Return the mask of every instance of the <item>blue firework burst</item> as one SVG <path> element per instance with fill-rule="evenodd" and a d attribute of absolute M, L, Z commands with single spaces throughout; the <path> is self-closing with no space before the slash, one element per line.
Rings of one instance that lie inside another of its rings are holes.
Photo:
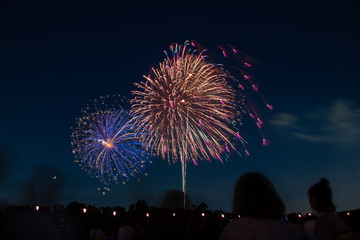
<path fill-rule="evenodd" d="M 77 120 L 77 127 L 73 129 L 72 140 L 73 152 L 79 165 L 91 174 L 107 184 L 114 180 L 115 184 L 120 182 L 125 183 L 131 177 L 143 172 L 147 164 L 151 162 L 151 157 L 146 148 L 146 144 L 139 142 L 135 134 L 137 125 L 128 111 L 118 110 L 106 111 L 98 111 L 94 113 L 87 114 L 83 117 Z"/>

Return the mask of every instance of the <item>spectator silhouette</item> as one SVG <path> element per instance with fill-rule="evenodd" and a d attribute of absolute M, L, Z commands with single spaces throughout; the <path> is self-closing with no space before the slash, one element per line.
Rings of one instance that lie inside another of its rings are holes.
<path fill-rule="evenodd" d="M 220 239 L 225 240 L 238 240 L 242 239 L 247 240 L 282 240 L 289 239 L 296 240 L 306 238 L 295 232 L 287 223 L 280 221 L 285 212 L 285 206 L 270 180 L 266 176 L 261 173 L 255 172 L 250 172 L 242 175 L 238 180 L 235 187 L 233 205 L 233 213 L 240 217 L 227 225 L 220 236 Z"/>
<path fill-rule="evenodd" d="M 316 240 L 322 240 L 345 239 L 360 239 L 360 236 L 355 233 L 351 233 L 351 229 L 341 217 L 335 214 L 335 207 L 332 201 L 332 193 L 330 185 L 328 180 L 322 177 L 319 182 L 310 187 L 308 191 L 309 202 L 312 208 L 318 213 L 319 217 L 314 224 L 314 222 L 305 223 L 305 228 L 307 232 L 309 238 Z"/>

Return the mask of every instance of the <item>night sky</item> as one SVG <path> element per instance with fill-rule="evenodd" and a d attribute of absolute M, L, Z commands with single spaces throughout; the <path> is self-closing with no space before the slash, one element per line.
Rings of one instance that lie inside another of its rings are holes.
<path fill-rule="evenodd" d="M 160 206 L 166 190 L 181 189 L 181 163 L 169 165 L 166 160 L 157 159 L 147 170 L 147 174 L 124 185 L 112 185 L 110 193 L 102 194 L 103 186 L 97 179 L 92 178 L 75 163 L 70 142 L 71 128 L 89 100 L 105 95 L 117 93 L 130 98 L 135 83 L 143 80 L 142 76 L 166 57 L 163 51 L 173 42 L 182 44 L 187 40 L 194 39 L 211 51 L 219 51 L 216 46 L 230 44 L 257 60 L 254 73 L 260 90 L 269 103 L 275 107 L 271 112 L 261 104 L 256 105 L 264 122 L 263 131 L 271 143 L 269 147 L 265 147 L 254 123 L 245 118 L 242 132 L 248 143 L 250 156 L 245 158 L 234 154 L 225 163 L 201 161 L 197 167 L 189 165 L 187 191 L 194 205 L 205 201 L 211 209 L 231 210 L 233 190 L 236 181 L 240 175 L 248 171 L 264 172 L 272 181 L 286 205 L 288 211 L 311 212 L 306 193 L 308 188 L 322 177 L 327 177 L 332 185 L 336 210 L 349 210 L 360 208 L 360 46 L 360 5 L 354 1 L 328 1 L 313 3 L 302 1 L 288 1 L 289 3 L 228 3 L 224 1 L 193 3 L 171 1 L 160 4 L 147 4 L 137 3 L 124 5 L 117 1 L 65 4 L 45 3 L 2 1 L 0 8 L 0 158 L 0 204 L 58 203 L 67 204 L 73 200 L 103 206 L 121 205 L 126 208 L 138 199 L 144 198 L 151 206 Z"/>

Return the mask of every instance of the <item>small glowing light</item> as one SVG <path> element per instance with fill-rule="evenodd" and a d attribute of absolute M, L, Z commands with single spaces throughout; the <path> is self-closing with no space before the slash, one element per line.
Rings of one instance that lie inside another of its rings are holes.
<path fill-rule="evenodd" d="M 312 216 L 312 214 L 310 213 L 307 215 Z"/>
<path fill-rule="evenodd" d="M 55 176 L 54 175 L 53 180 L 56 180 L 57 177 Z"/>
<path fill-rule="evenodd" d="M 226 216 L 223 214 L 220 216 L 223 218 Z"/>
<path fill-rule="evenodd" d="M 350 214 L 350 212 L 347 212 L 347 216 L 351 215 Z"/>
<path fill-rule="evenodd" d="M 242 216 L 238 215 L 238 219 L 239 218 Z"/>
<path fill-rule="evenodd" d="M 108 148 L 112 148 L 113 146 L 111 142 L 109 142 L 99 139 L 101 140 L 97 140 L 100 142 L 106 147 Z"/>
<path fill-rule="evenodd" d="M 171 214 L 175 217 L 175 213 Z"/>
<path fill-rule="evenodd" d="M 299 214 L 298 217 L 301 218 L 301 214 Z"/>
<path fill-rule="evenodd" d="M 186 101 L 184 99 L 180 101 L 184 103 Z"/>
<path fill-rule="evenodd" d="M 149 213 L 146 213 L 146 217 L 149 217 L 150 216 Z"/>
<path fill-rule="evenodd" d="M 86 208 L 83 208 L 83 212 L 84 214 L 88 211 L 87 210 Z"/>
<path fill-rule="evenodd" d="M 39 206 L 35 206 L 35 210 L 38 211 L 39 211 Z"/>
<path fill-rule="evenodd" d="M 113 211 L 113 216 L 116 216 L 117 212 L 116 214 L 116 211 Z"/>
<path fill-rule="evenodd" d="M 190 77 L 193 76 L 191 72 L 189 75 Z"/>
<path fill-rule="evenodd" d="M 205 213 L 204 213 L 201 214 L 203 218 L 205 215 Z"/>

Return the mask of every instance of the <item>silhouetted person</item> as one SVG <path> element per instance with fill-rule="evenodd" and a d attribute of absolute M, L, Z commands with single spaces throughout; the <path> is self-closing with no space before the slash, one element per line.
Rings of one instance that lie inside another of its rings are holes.
<path fill-rule="evenodd" d="M 136 240 L 140 239 L 139 234 L 137 231 L 136 226 L 136 221 L 131 217 L 127 216 L 125 219 L 125 223 L 121 226 L 119 228 L 117 234 L 117 240 Z"/>
<path fill-rule="evenodd" d="M 285 206 L 270 180 L 266 176 L 261 173 L 255 172 L 250 172 L 242 175 L 238 180 L 235 187 L 233 205 L 233 213 L 240 217 L 226 226 L 220 237 L 223 240 L 238 240 L 242 239 L 247 240 L 283 240 L 287 239 L 296 240 L 305 238 L 305 235 L 301 236 L 296 233 L 287 223 L 280 221 L 285 212 Z"/>
<path fill-rule="evenodd" d="M 350 239 L 360 239 L 360 235 L 352 235 L 350 227 L 346 223 L 341 217 L 335 214 L 335 207 L 332 201 L 332 193 L 328 179 L 322 178 L 319 182 L 310 187 L 308 191 L 309 202 L 312 208 L 318 213 L 319 217 L 313 226 L 314 226 L 314 229 L 309 229 L 309 224 L 305 224 L 305 229 L 308 228 L 307 234 L 311 239 L 318 240 Z"/>

